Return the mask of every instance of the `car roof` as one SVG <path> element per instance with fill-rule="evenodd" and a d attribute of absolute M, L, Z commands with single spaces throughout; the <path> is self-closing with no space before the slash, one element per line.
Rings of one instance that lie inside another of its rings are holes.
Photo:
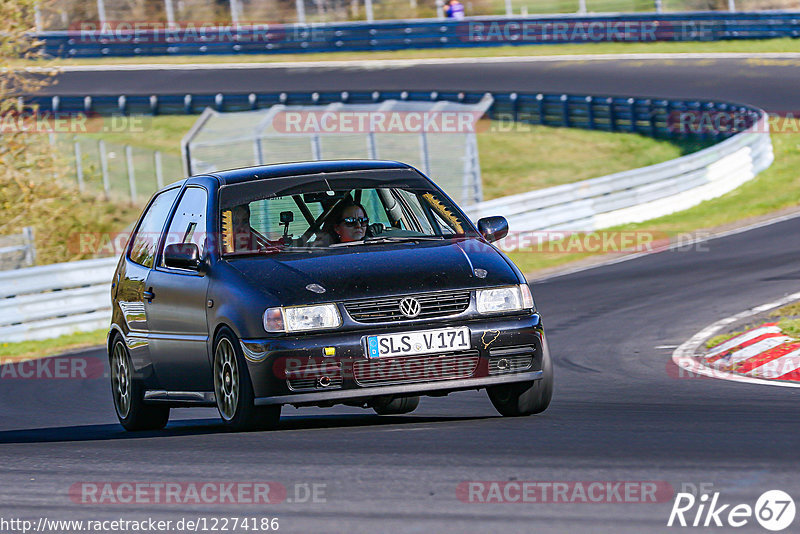
<path fill-rule="evenodd" d="M 409 165 L 395 161 L 369 160 L 325 160 L 319 161 L 287 163 L 248 167 L 217 172 L 206 173 L 206 175 L 215 177 L 219 180 L 221 185 L 226 185 L 264 179 L 324 173 L 334 173 L 350 171 L 390 169 L 412 169 Z"/>

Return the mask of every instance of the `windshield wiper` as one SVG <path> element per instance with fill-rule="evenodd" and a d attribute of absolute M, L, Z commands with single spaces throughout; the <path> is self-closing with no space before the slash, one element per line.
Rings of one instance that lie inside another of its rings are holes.
<path fill-rule="evenodd" d="M 279 245 L 259 250 L 247 250 L 224 253 L 222 257 L 240 257 L 275 254 L 285 252 L 318 252 L 325 249 L 318 247 L 308 247 L 288 246 Z"/>
<path fill-rule="evenodd" d="M 445 238 L 438 236 L 377 236 L 375 237 L 367 238 L 363 240 L 333 244 L 329 247 L 340 247 L 370 244 L 374 244 L 400 242 L 421 241 L 440 241 Z"/>

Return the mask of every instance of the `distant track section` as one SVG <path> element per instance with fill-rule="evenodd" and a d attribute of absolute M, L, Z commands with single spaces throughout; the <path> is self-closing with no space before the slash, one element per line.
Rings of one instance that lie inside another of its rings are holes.
<path fill-rule="evenodd" d="M 250 93 L 371 91 L 446 92 L 531 92 L 585 94 L 604 94 L 612 96 L 636 95 L 643 98 L 690 99 L 747 103 L 772 112 L 785 112 L 800 109 L 800 61 L 795 57 L 755 56 L 738 58 L 691 58 L 673 57 L 585 60 L 572 62 L 566 59 L 544 61 L 540 58 L 474 58 L 392 61 L 367 61 L 323 66 L 318 64 L 258 65 L 228 67 L 223 64 L 190 70 L 185 64 L 175 69 L 171 65 L 110 67 L 92 66 L 90 70 L 70 70 L 56 74 L 55 83 L 40 91 L 43 96 L 99 96 L 179 94 L 207 94 L 212 104 L 216 93 Z"/>

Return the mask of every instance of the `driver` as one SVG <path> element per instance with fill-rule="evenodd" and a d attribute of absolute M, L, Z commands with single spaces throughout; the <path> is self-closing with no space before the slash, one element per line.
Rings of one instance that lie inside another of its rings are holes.
<path fill-rule="evenodd" d="M 362 240 L 368 235 L 376 235 L 382 231 L 384 225 L 378 224 L 370 225 L 366 210 L 362 205 L 349 198 L 345 198 L 335 208 L 328 217 L 322 228 L 321 241 L 326 244 L 344 243 Z"/>

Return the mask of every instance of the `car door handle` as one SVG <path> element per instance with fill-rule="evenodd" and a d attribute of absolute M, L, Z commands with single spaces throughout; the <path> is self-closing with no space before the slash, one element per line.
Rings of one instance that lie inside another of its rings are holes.
<path fill-rule="evenodd" d="M 149 301 L 151 301 L 155 296 L 155 295 L 152 290 L 152 288 L 149 289 L 144 291 L 143 294 L 143 298 Z"/>

